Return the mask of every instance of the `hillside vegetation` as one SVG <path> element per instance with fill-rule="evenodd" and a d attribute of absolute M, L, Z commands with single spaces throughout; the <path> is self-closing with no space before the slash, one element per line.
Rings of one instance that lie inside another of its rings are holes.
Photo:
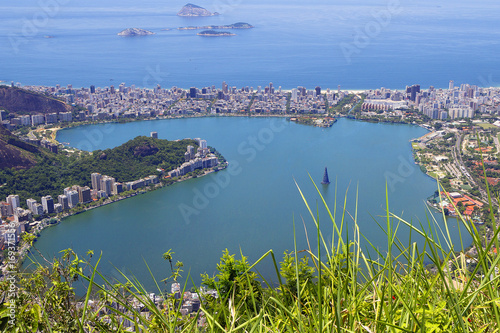
<path fill-rule="evenodd" d="M 43 153 L 30 154 L 25 150 L 20 150 L 22 154 L 27 154 L 34 162 L 28 170 L 20 170 L 4 168 L 0 169 L 0 184 L 6 184 L 0 188 L 0 198 L 13 194 L 19 194 L 22 203 L 29 198 L 39 200 L 41 196 L 50 195 L 55 198 L 62 193 L 64 188 L 72 185 L 91 186 L 91 173 L 98 172 L 115 178 L 119 182 L 129 182 L 150 175 L 159 174 L 156 168 L 162 168 L 168 171 L 181 165 L 184 161 L 184 154 L 188 145 L 196 146 L 196 142 L 192 140 L 170 141 L 141 136 L 129 141 L 118 147 L 111 149 L 95 151 L 91 154 L 66 156 L 52 154 L 40 148 Z"/>

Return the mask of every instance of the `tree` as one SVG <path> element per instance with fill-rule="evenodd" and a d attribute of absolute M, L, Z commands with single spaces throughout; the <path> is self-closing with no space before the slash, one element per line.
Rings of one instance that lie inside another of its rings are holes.
<path fill-rule="evenodd" d="M 257 280 L 257 274 L 249 270 L 250 266 L 245 255 L 238 260 L 234 255 L 230 255 L 227 249 L 225 249 L 219 264 L 217 264 L 218 275 L 211 277 L 206 273 L 201 275 L 202 279 L 202 284 L 211 289 L 215 289 L 223 299 L 234 297 L 234 304 L 245 303 L 249 308 L 253 309 L 253 302 L 249 299 L 255 299 L 257 304 L 261 304 L 262 296 L 262 289 L 261 285 Z"/>
<path fill-rule="evenodd" d="M 292 297 L 297 295 L 298 291 L 297 287 L 301 288 L 308 283 L 312 284 L 314 268 L 309 266 L 308 261 L 308 257 L 304 257 L 300 260 L 296 259 L 294 255 L 285 250 L 283 260 L 280 264 L 280 272 L 282 276 L 286 279 L 285 290 L 282 292 L 288 292 Z"/>
<path fill-rule="evenodd" d="M 18 287 L 16 299 L 16 306 L 19 310 L 16 314 L 15 326 L 13 332 L 76 332 L 85 331 L 80 326 L 81 309 L 78 308 L 73 285 L 85 271 L 86 265 L 71 249 L 63 250 L 61 258 L 50 261 L 42 257 L 44 264 L 33 261 L 35 268 L 32 272 L 19 274 Z M 9 284 L 7 280 L 0 282 L 0 294 L 5 295 Z M 94 326 L 98 323 L 93 318 L 87 317 L 88 321 L 85 325 Z M 7 331 L 3 317 L 0 323 L 0 329 L 3 333 Z M 2 303 L 2 309 L 0 313 L 4 314 L 8 304 Z M 34 238 L 25 238 L 31 244 Z"/>
<path fill-rule="evenodd" d="M 457 208 L 461 214 L 465 212 L 466 208 L 460 200 L 457 204 Z"/>
<path fill-rule="evenodd" d="M 179 277 L 181 277 L 180 273 L 183 272 L 182 267 L 184 267 L 184 264 L 182 262 L 178 261 L 177 261 L 175 265 L 175 271 L 173 271 L 172 277 L 175 282 L 176 282 Z"/>
<path fill-rule="evenodd" d="M 164 260 L 168 260 L 170 264 L 172 273 L 173 273 L 173 266 L 172 264 L 173 254 L 176 254 L 170 249 L 162 255 L 162 257 Z"/>

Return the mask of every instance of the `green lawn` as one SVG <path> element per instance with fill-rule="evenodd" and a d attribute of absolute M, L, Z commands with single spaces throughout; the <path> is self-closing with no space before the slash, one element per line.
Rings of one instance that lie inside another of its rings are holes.
<path fill-rule="evenodd" d="M 494 129 L 498 128 L 498 127 L 492 124 L 488 123 L 478 123 L 477 125 L 484 129 Z"/>
<path fill-rule="evenodd" d="M 438 179 L 438 174 L 434 172 L 430 172 L 429 175 L 430 176 L 435 179 Z"/>
<path fill-rule="evenodd" d="M 419 150 L 421 149 L 418 143 L 413 142 L 412 144 L 412 148 L 415 150 Z"/>

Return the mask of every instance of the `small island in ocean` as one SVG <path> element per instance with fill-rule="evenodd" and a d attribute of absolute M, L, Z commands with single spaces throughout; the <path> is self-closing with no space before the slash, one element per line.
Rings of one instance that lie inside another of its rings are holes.
<path fill-rule="evenodd" d="M 154 35 L 155 33 L 150 31 L 138 28 L 128 28 L 117 34 L 120 36 L 141 36 Z"/>
<path fill-rule="evenodd" d="M 197 34 L 198 36 L 215 37 L 235 36 L 237 35 L 229 32 L 225 32 L 212 30 L 206 30 Z"/>
<path fill-rule="evenodd" d="M 206 9 L 200 6 L 189 3 L 188 3 L 179 11 L 177 15 L 179 16 L 188 17 L 198 17 L 215 16 L 220 15 L 220 14 L 216 12 L 212 13 Z"/>
<path fill-rule="evenodd" d="M 247 23 L 241 22 L 240 22 L 232 24 L 228 25 L 223 25 L 203 26 L 196 26 L 182 27 L 176 28 L 179 30 L 203 30 L 224 29 L 250 29 L 255 27 Z"/>

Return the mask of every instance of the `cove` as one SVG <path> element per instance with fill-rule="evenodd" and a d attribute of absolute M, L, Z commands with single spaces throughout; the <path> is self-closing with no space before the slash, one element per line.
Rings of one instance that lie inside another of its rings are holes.
<path fill-rule="evenodd" d="M 313 178 L 333 211 L 337 191 L 337 218 L 340 218 L 345 195 L 348 201 L 346 219 L 352 234 L 352 219 L 356 214 L 356 196 L 358 196 L 357 217 L 361 232 L 384 253 L 387 237 L 376 221 L 384 225 L 386 183 L 391 212 L 415 223 L 427 224 L 427 216 L 433 217 L 427 210 L 424 200 L 437 189 L 436 182 L 424 174 L 414 162 L 409 141 L 426 133 L 426 129 L 409 125 L 377 124 L 341 119 L 330 128 L 319 128 L 299 125 L 280 118 L 209 117 L 204 118 L 140 121 L 123 124 L 104 124 L 83 126 L 59 131 L 57 139 L 74 147 L 90 150 L 113 148 L 139 135 L 148 135 L 153 131 L 158 132 L 159 138 L 172 140 L 201 137 L 223 154 L 230 164 L 230 168 L 201 178 L 193 179 L 67 218 L 60 225 L 45 230 L 35 245 L 47 257 L 55 256 L 59 251 L 71 247 L 81 256 L 91 248 L 97 257 L 102 250 L 103 256 L 100 268 L 107 277 L 119 278 L 116 268 L 139 279 L 149 289 L 154 291 L 154 285 L 144 262 L 148 264 L 158 281 L 170 275 L 170 265 L 162 259 L 162 254 L 171 248 L 175 253 L 173 258 L 184 263 L 183 281 L 190 274 L 196 284 L 200 283 L 200 273 L 213 274 L 223 250 L 227 248 L 238 256 L 241 251 L 252 263 L 271 248 L 280 260 L 284 251 L 293 249 L 293 220 L 296 224 L 298 249 L 307 249 L 304 226 L 308 229 L 311 247 L 316 246 L 314 224 L 301 198 L 295 180 L 313 208 L 319 205 L 320 222 L 327 244 L 331 239 L 332 224 L 327 219 L 309 175 Z M 256 267 L 262 275 L 272 277 L 274 269 L 270 258 Z M 452 222 L 450 227 L 455 245 L 459 245 L 458 227 Z M 320 185 L 326 165 L 332 184 L 326 186 Z M 408 239 L 408 228 L 400 228 L 398 234 L 404 242 Z M 470 239 L 463 238 L 465 248 L 471 243 Z M 437 215 L 436 219 L 442 224 L 442 218 Z"/>

